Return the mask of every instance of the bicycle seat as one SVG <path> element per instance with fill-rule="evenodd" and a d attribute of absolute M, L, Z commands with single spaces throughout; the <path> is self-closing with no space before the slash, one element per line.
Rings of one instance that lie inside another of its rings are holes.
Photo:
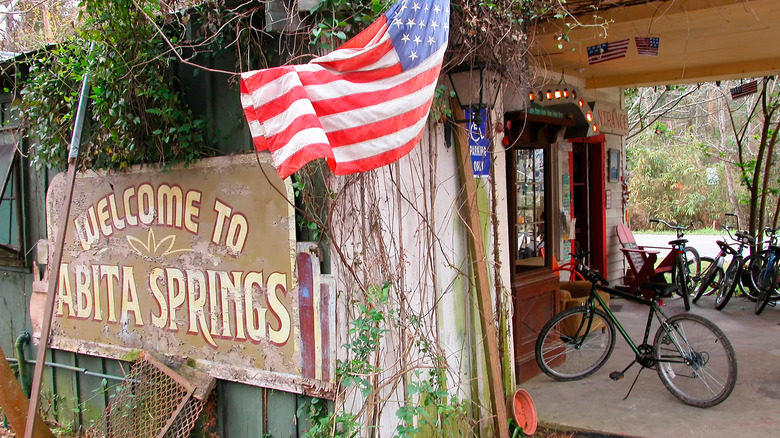
<path fill-rule="evenodd" d="M 732 255 L 736 255 L 738 251 L 734 249 L 727 243 L 721 240 L 717 240 L 716 242 L 721 249 L 724 253 Z"/>
<path fill-rule="evenodd" d="M 640 289 L 652 290 L 654 298 L 664 298 L 671 297 L 673 293 L 677 291 L 678 287 L 677 284 L 671 283 L 658 283 L 648 282 L 650 283 L 645 283 L 640 286 Z"/>
<path fill-rule="evenodd" d="M 686 239 L 674 239 L 676 240 L 669 241 L 669 244 L 673 246 L 681 245 L 688 242 L 688 240 Z"/>

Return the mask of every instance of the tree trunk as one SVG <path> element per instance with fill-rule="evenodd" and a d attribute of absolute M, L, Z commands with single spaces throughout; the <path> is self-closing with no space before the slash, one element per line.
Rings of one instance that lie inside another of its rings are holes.
<path fill-rule="evenodd" d="M 734 179 L 731 173 L 730 164 L 727 158 L 724 162 L 724 170 L 728 191 L 728 198 L 733 212 L 739 218 L 740 214 L 739 205 L 736 196 L 736 189 L 734 183 Z M 728 110 L 729 112 L 728 105 L 724 104 L 722 111 L 719 112 L 719 117 L 720 141 L 719 150 L 725 154 L 727 150 L 728 126 L 728 121 L 726 117 Z"/>

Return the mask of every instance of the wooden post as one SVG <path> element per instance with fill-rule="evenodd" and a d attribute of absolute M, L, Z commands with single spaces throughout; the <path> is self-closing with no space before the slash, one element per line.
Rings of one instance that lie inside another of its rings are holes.
<path fill-rule="evenodd" d="M 16 379 L 11 368 L 5 358 L 5 354 L 0 346 L 0 406 L 16 436 L 24 436 L 26 424 L 26 413 L 29 401 L 22 388 Z M 34 431 L 33 433 L 36 438 L 54 438 L 51 432 L 37 413 L 34 417 Z M 21 361 L 18 366 L 25 366 Z"/>
<path fill-rule="evenodd" d="M 46 355 L 49 341 L 60 268 L 63 249 L 72 199 L 82 131 L 90 89 L 88 70 L 84 76 L 70 147 L 68 159 L 67 188 L 65 194 L 65 198 L 60 218 L 60 222 L 55 245 L 55 252 L 50 264 L 51 268 L 41 331 L 27 417 L 27 423 L 24 438 L 32 438 L 33 428 L 33 421 L 37 414 Z M 90 47 L 90 57 L 94 50 L 94 42 Z"/>
<path fill-rule="evenodd" d="M 503 389 L 497 340 L 498 336 L 494 324 L 495 318 L 493 312 L 486 254 L 484 250 L 476 193 L 476 186 L 474 180 L 467 134 L 467 130 L 457 126 L 455 131 L 459 173 L 462 183 L 466 210 L 465 215 L 471 259 L 475 268 L 475 279 L 478 296 L 478 305 L 480 313 L 480 324 L 485 340 L 485 346 L 486 364 L 488 373 L 487 378 L 493 406 L 495 430 L 498 437 L 509 438 L 505 395 Z M 455 119 L 462 120 L 465 116 L 463 111 L 457 103 L 453 102 L 452 106 Z"/>

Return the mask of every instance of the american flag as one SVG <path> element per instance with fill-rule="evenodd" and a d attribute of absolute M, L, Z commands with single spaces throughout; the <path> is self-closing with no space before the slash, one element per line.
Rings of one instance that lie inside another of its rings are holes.
<path fill-rule="evenodd" d="M 334 174 L 341 175 L 371 170 L 396 161 L 412 150 L 422 136 L 433 97 L 448 39 L 450 7 L 449 0 L 400 0 L 370 26 L 336 50 L 303 65 L 285 66 L 243 73 L 241 79 L 241 100 L 256 149 L 270 151 L 279 175 L 286 178 L 312 160 L 325 158 Z"/>
<path fill-rule="evenodd" d="M 749 82 L 730 89 L 732 99 L 737 99 L 757 92 L 757 81 L 755 80 L 750 82 Z"/>
<path fill-rule="evenodd" d="M 659 37 L 634 37 L 637 48 L 638 55 L 649 56 L 658 56 L 658 51 L 659 47 L 660 39 Z"/>
<path fill-rule="evenodd" d="M 588 58 L 589 64 L 594 64 L 624 57 L 625 58 L 629 43 L 629 38 L 612 42 L 607 42 L 587 47 Z"/>

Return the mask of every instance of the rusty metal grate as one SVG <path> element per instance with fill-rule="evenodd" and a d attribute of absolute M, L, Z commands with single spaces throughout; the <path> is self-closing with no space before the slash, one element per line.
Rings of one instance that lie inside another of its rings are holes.
<path fill-rule="evenodd" d="M 178 374 L 145 352 L 133 366 L 123 385 L 118 389 L 110 404 L 105 410 L 101 423 L 90 431 L 89 437 L 123 438 L 150 437 L 168 438 L 187 437 L 203 408 L 205 398 L 214 386 L 211 378 L 204 388 L 200 388 Z"/>

